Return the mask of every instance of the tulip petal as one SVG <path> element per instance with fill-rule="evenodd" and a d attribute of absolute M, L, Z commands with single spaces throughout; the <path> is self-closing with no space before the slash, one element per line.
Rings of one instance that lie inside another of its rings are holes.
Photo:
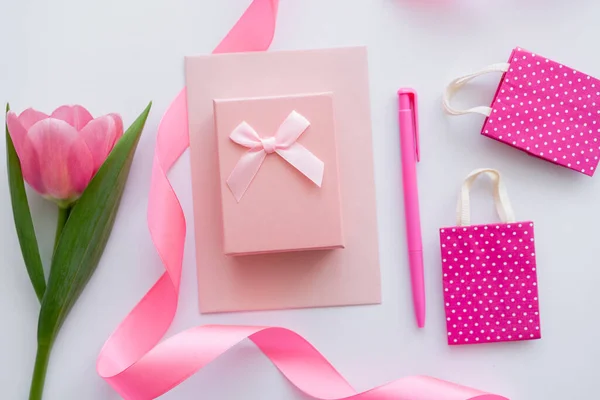
<path fill-rule="evenodd" d="M 111 114 L 94 119 L 81 130 L 80 134 L 87 145 L 92 155 L 94 162 L 94 173 L 100 168 L 111 151 L 115 144 L 117 139 L 123 134 L 123 126 L 121 118 L 116 114 Z"/>
<path fill-rule="evenodd" d="M 48 115 L 42 112 L 35 110 L 32 108 L 28 108 L 21 113 L 18 118 L 20 123 L 26 129 L 24 130 L 29 130 L 35 123 L 41 120 L 49 117 Z"/>
<path fill-rule="evenodd" d="M 93 172 L 93 158 L 85 142 L 73 126 L 64 121 L 53 118 L 48 118 L 37 123 L 30 128 L 28 136 L 36 150 L 41 168 L 41 176 L 47 195 L 53 198 L 63 200 L 76 198 L 81 194 L 91 179 Z"/>
<path fill-rule="evenodd" d="M 77 196 L 79 196 L 86 188 L 95 173 L 92 155 L 84 141 L 80 138 L 71 145 L 68 160 L 68 166 L 70 179 Z"/>
<path fill-rule="evenodd" d="M 37 153 L 28 136 L 27 131 L 20 122 L 20 118 L 12 111 L 6 114 L 6 121 L 11 138 L 20 162 L 23 176 L 26 182 L 42 195 L 47 194 L 40 174 L 40 166 Z"/>
<path fill-rule="evenodd" d="M 18 116 L 13 111 L 9 111 L 6 115 L 6 120 L 7 126 L 17 154 L 21 157 L 20 147 L 24 139 L 27 135 L 27 129 L 24 128 L 20 121 Z"/>
<path fill-rule="evenodd" d="M 116 133 L 117 131 L 115 143 L 122 136 L 124 131 L 123 128 L 123 123 L 122 119 L 120 115 L 115 113 L 110 113 L 112 114 L 107 114 L 112 117 L 116 125 Z"/>
<path fill-rule="evenodd" d="M 89 123 L 93 118 L 89 111 L 83 107 L 79 105 L 65 105 L 58 108 L 52 113 L 51 117 L 57 119 L 62 120 L 68 123 L 78 131 L 79 131 Z"/>

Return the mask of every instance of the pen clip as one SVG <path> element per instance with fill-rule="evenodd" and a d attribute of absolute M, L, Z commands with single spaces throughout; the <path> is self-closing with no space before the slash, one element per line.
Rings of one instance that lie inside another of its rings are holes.
<path fill-rule="evenodd" d="M 409 99 L 410 103 L 410 107 L 412 114 L 413 122 L 415 137 L 415 145 L 416 159 L 418 163 L 420 160 L 420 148 L 419 137 L 418 98 L 417 94 L 415 90 L 411 88 L 401 88 L 398 92 L 399 95 L 407 95 Z"/>

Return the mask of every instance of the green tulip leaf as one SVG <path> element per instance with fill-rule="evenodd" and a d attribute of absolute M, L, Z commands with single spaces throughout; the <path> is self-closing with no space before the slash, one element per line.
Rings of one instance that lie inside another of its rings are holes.
<path fill-rule="evenodd" d="M 51 347 L 56 335 L 65 319 L 98 265 L 112 229 L 137 145 L 151 107 L 151 102 L 142 113 L 123 135 L 117 143 L 78 201 L 73 207 L 56 246 L 52 261 L 46 292 L 42 302 L 38 325 L 38 346 Z"/>
<path fill-rule="evenodd" d="M 28 201 L 25 188 L 20 162 L 8 130 L 8 126 L 6 125 L 6 135 L 7 169 L 10 193 L 14 220 L 17 234 L 24 262 L 30 279 L 37 297 L 41 302 L 46 289 L 46 285 L 43 268 Z M 10 109 L 7 103 L 6 110 L 7 114 Z"/>

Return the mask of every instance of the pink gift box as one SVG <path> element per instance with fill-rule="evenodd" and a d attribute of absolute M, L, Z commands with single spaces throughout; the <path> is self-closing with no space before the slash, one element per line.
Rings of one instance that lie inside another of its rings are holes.
<path fill-rule="evenodd" d="M 541 339 L 533 222 L 517 222 L 508 224 L 475 225 L 466 227 L 454 227 L 440 229 L 444 295 L 448 344 L 452 345 Z"/>
<path fill-rule="evenodd" d="M 597 120 L 600 113 L 600 80 L 536 54 L 517 48 L 511 53 L 508 69 L 503 76 L 493 101 L 491 114 L 484 123 L 482 134 L 527 152 L 532 155 L 590 176 L 593 175 L 598 165 L 600 153 L 600 124 Z"/>
<path fill-rule="evenodd" d="M 214 110 L 219 169 L 224 253 L 228 255 L 242 255 L 300 250 L 334 249 L 344 247 L 333 106 L 332 93 L 287 96 L 223 99 L 214 99 Z M 309 125 L 295 141 L 323 163 L 321 187 L 312 181 L 278 153 L 268 153 L 244 192 L 237 199 L 228 181 L 238 164 L 250 149 L 233 141 L 229 136 L 242 123 L 248 124 L 262 139 L 273 137 L 281 125 L 292 112 L 307 120 Z"/>

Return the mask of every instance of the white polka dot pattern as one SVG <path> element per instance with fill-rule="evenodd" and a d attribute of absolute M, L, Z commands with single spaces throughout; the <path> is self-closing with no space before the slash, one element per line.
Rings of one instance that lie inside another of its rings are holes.
<path fill-rule="evenodd" d="M 510 67 L 503 77 L 493 102 L 491 115 L 486 121 L 481 133 L 527 152 L 532 155 L 572 169 L 590 176 L 594 174 L 599 162 L 600 148 L 600 80 L 533 53 L 517 48 L 513 52 L 509 61 Z"/>
<path fill-rule="evenodd" d="M 448 341 L 450 345 L 539 339 L 541 337 L 533 222 L 517 222 L 516 223 L 444 228 L 440 230 L 444 296 Z"/>

